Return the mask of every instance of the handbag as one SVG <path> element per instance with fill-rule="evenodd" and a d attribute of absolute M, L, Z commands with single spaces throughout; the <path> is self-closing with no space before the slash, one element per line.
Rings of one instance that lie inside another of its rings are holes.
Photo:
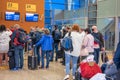
<path fill-rule="evenodd" d="M 82 48 L 80 52 L 80 56 L 85 56 L 89 55 L 89 53 L 87 49 L 86 48 Z"/>

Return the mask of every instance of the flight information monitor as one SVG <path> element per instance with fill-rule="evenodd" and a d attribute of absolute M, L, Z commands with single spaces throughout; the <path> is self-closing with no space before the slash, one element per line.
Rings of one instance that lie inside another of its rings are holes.
<path fill-rule="evenodd" d="M 20 13 L 18 12 L 5 12 L 5 20 L 12 21 L 19 21 L 20 19 Z"/>
<path fill-rule="evenodd" d="M 26 13 L 25 20 L 28 22 L 38 22 L 39 15 L 35 13 Z"/>

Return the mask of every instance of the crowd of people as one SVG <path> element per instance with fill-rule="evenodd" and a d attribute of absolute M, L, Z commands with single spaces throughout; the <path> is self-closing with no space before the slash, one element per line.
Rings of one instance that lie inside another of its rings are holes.
<path fill-rule="evenodd" d="M 62 55 L 63 60 L 62 62 L 65 66 L 66 74 L 64 78 L 64 80 L 65 80 L 69 79 L 71 68 L 72 70 L 72 72 L 73 80 L 75 80 L 75 73 L 78 67 L 77 66 L 81 61 L 87 58 L 87 56 L 92 55 L 94 55 L 94 60 L 97 65 L 99 62 L 99 57 L 100 51 L 101 51 L 105 52 L 104 43 L 105 45 L 103 35 L 98 31 L 97 26 L 92 26 L 91 28 L 81 29 L 79 25 L 77 24 L 73 24 L 71 27 L 67 26 L 61 29 L 60 31 L 57 25 L 54 26 L 54 29 L 51 33 L 48 28 L 47 30 L 46 28 L 41 29 L 38 27 L 31 27 L 31 29 L 29 33 L 28 33 L 18 24 L 13 25 L 15 26 L 10 27 L 10 29 L 6 28 L 6 26 L 4 25 L 0 25 L 0 67 L 2 64 L 3 58 L 5 55 L 5 60 L 8 65 L 8 56 L 11 55 L 6 53 L 8 53 L 10 49 L 14 49 L 14 55 L 11 56 L 14 56 L 15 64 L 14 68 L 10 69 L 13 70 L 18 70 L 23 69 L 24 63 L 24 58 L 25 46 L 27 43 L 27 50 L 34 50 L 31 48 L 35 47 L 34 51 L 37 56 L 37 65 L 40 66 L 41 69 L 45 69 L 44 68 L 48 69 L 49 67 L 50 62 L 54 61 L 54 55 L 56 55 L 55 57 L 55 61 L 58 61 L 58 51 L 59 46 L 61 51 L 62 49 L 62 51 L 63 57 Z M 65 50 L 62 46 L 62 41 L 66 36 L 70 36 L 72 41 L 72 45 L 73 47 L 72 51 L 70 50 Z M 119 70 L 120 68 L 120 60 L 119 43 L 118 46 L 116 50 L 115 55 L 113 61 L 115 61 L 109 64 L 115 63 L 115 67 L 116 66 L 118 71 L 120 72 Z M 107 64 L 104 64 L 101 69 L 104 74 Z M 46 67 L 45 65 L 44 56 L 46 56 Z M 71 67 L 71 61 L 72 62 L 72 69 Z M 60 43 L 60 47 L 59 45 Z M 79 59 L 80 57 L 80 61 Z M 57 54 L 54 54 L 55 53 Z"/>

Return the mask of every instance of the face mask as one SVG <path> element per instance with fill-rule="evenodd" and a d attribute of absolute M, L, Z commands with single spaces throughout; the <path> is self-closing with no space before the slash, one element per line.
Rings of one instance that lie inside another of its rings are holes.
<path fill-rule="evenodd" d="M 94 31 L 94 29 L 91 30 Z"/>

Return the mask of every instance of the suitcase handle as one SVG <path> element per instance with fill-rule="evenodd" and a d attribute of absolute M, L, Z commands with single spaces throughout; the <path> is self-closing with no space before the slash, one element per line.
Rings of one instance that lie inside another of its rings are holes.
<path fill-rule="evenodd" d="M 36 54 L 36 47 L 37 46 L 33 45 L 33 49 L 32 54 L 34 57 Z"/>

